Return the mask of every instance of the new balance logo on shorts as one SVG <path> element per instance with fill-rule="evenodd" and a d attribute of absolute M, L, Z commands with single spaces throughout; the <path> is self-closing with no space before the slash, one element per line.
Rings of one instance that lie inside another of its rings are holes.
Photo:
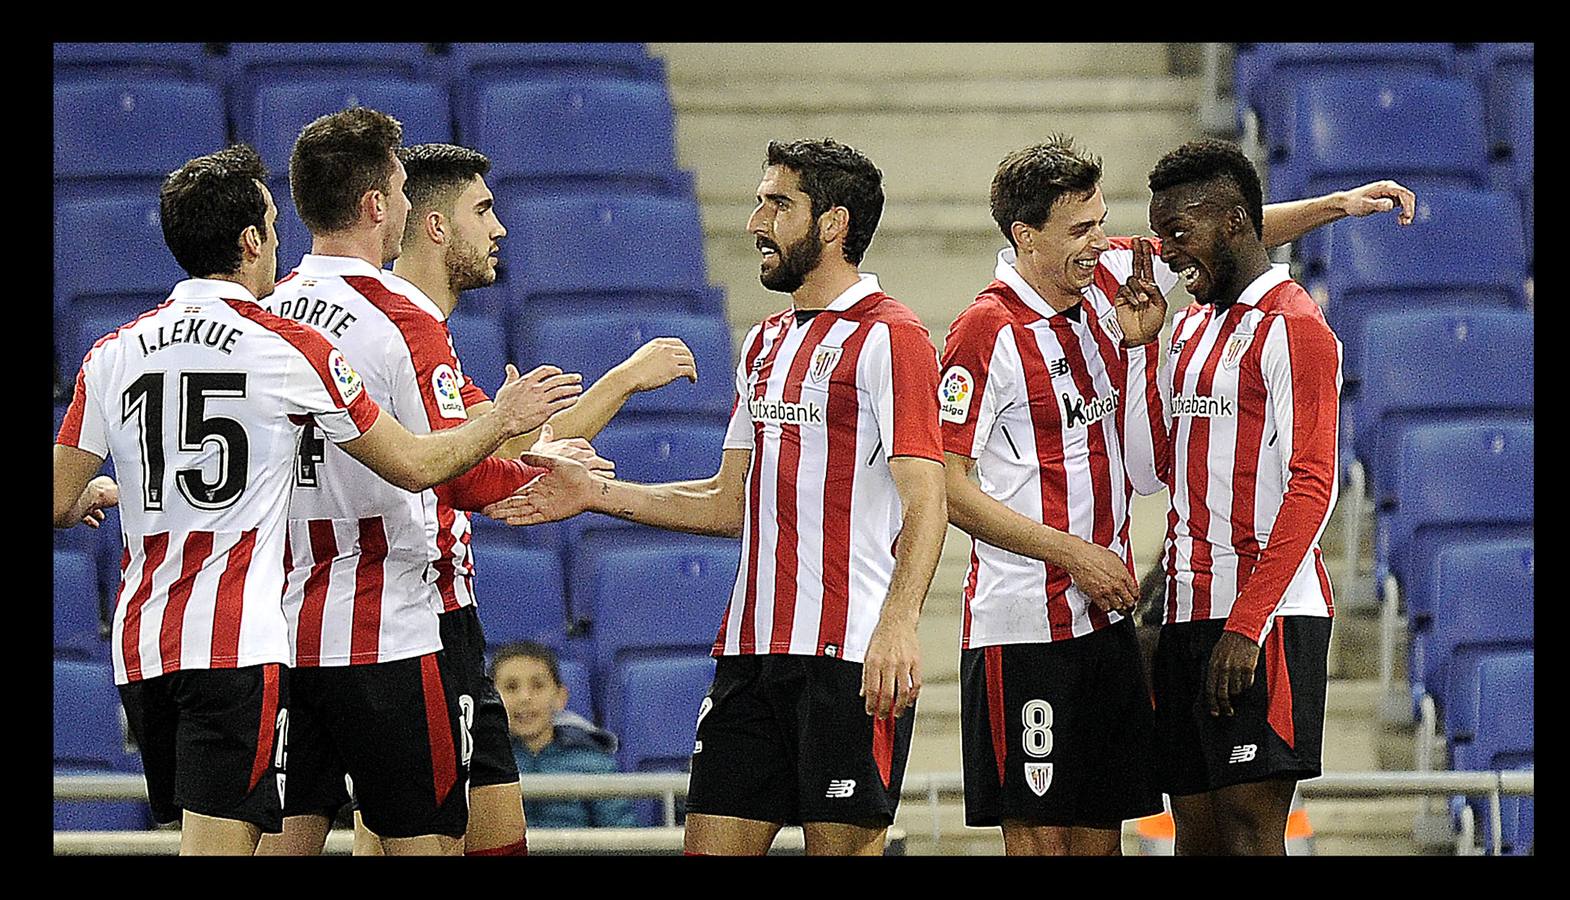
<path fill-rule="evenodd" d="M 1236 746 L 1232 749 L 1228 764 L 1234 764 L 1244 762 L 1249 762 L 1255 759 L 1257 752 L 1257 744 L 1247 744 Z"/>
<path fill-rule="evenodd" d="M 852 797 L 857 782 L 851 779 L 843 780 L 831 780 L 825 795 L 826 798 L 834 798 L 838 799 Z"/>

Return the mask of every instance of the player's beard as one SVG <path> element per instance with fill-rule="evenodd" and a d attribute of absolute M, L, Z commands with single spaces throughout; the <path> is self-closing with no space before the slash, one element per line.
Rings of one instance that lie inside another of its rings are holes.
<path fill-rule="evenodd" d="M 489 286 L 496 281 L 496 271 L 489 265 L 489 253 L 485 249 L 459 241 L 454 241 L 448 248 L 444 258 L 450 286 L 454 293 Z"/>
<path fill-rule="evenodd" d="M 1208 261 L 1209 265 L 1206 280 L 1206 295 L 1202 297 L 1197 296 L 1193 298 L 1202 305 L 1217 304 L 1224 306 L 1228 305 L 1236 299 L 1236 295 L 1227 296 L 1237 276 L 1238 267 L 1235 258 L 1229 247 L 1218 245 Z"/>
<path fill-rule="evenodd" d="M 822 250 L 818 223 L 814 218 L 808 233 L 803 238 L 788 246 L 776 246 L 778 250 L 778 262 L 772 271 L 760 271 L 760 281 L 765 288 L 778 292 L 792 293 L 801 287 L 806 276 L 817 267 Z"/>

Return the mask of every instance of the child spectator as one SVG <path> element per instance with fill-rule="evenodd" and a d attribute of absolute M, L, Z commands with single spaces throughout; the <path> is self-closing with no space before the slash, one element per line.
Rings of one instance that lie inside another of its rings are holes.
<path fill-rule="evenodd" d="M 619 771 L 614 756 L 618 743 L 616 736 L 575 713 L 566 711 L 570 691 L 562 682 L 556 653 L 543 645 L 525 641 L 498 649 L 493 666 L 494 682 L 507 709 L 514 752 L 520 773 L 606 773 Z M 532 828 L 599 827 L 635 827 L 633 802 L 623 799 L 556 801 L 537 800 L 525 797 L 527 825 Z"/>

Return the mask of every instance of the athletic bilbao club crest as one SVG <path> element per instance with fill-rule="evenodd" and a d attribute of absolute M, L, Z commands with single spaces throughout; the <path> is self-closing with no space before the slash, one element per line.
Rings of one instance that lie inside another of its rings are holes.
<path fill-rule="evenodd" d="M 808 372 L 809 381 L 816 384 L 825 384 L 834 368 L 842 356 L 843 348 L 839 347 L 819 346 L 814 352 Z"/>
<path fill-rule="evenodd" d="M 1238 334 L 1234 333 L 1228 340 L 1223 353 L 1222 363 L 1225 368 L 1234 369 L 1238 367 L 1242 357 L 1251 343 L 1253 334 Z"/>
<path fill-rule="evenodd" d="M 1025 775 L 1027 783 L 1034 794 L 1039 797 L 1044 795 L 1051 785 L 1053 774 L 1053 763 L 1032 763 L 1026 762 L 1024 766 Z"/>
<path fill-rule="evenodd" d="M 349 364 L 340 351 L 333 349 L 329 355 L 328 361 L 331 374 L 338 387 L 342 400 L 346 405 L 352 403 L 358 396 L 363 388 L 363 384 L 355 371 Z"/>

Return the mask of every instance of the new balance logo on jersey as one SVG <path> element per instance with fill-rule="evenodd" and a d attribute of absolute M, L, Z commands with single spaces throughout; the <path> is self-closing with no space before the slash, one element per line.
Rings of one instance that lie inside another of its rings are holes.
<path fill-rule="evenodd" d="M 831 780 L 825 798 L 840 799 L 851 797 L 854 793 L 856 781 L 851 779 L 843 780 Z"/>
<path fill-rule="evenodd" d="M 1062 377 L 1068 374 L 1070 370 L 1069 364 L 1066 358 L 1058 358 L 1051 361 L 1048 365 L 1049 375 L 1054 378 Z"/>
<path fill-rule="evenodd" d="M 1257 752 L 1257 744 L 1246 744 L 1233 747 L 1231 753 L 1229 760 L 1229 764 L 1249 762 L 1255 759 Z"/>
<path fill-rule="evenodd" d="M 824 409 L 817 403 L 790 403 L 782 401 L 753 399 L 748 402 L 749 413 L 753 420 L 779 424 L 814 425 L 824 425 Z"/>
<path fill-rule="evenodd" d="M 1119 394 L 1117 390 L 1113 389 L 1109 398 L 1093 398 L 1088 401 L 1081 397 L 1071 397 L 1068 393 L 1061 394 L 1065 413 L 1065 426 L 1071 428 L 1080 425 L 1090 425 L 1113 413 L 1118 408 Z"/>
<path fill-rule="evenodd" d="M 1230 398 L 1199 395 L 1178 395 L 1173 397 L 1172 406 L 1172 415 L 1179 416 L 1210 418 L 1231 418 L 1236 416 L 1234 401 Z"/>

